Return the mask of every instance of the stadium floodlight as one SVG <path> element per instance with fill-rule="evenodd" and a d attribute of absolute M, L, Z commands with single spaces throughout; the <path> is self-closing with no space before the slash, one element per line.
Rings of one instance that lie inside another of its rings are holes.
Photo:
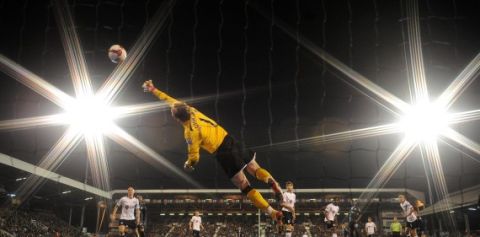
<path fill-rule="evenodd" d="M 410 139 L 413 139 L 419 142 L 431 141 L 434 140 L 445 131 L 448 127 L 449 120 L 448 117 L 449 117 L 444 108 L 441 107 L 434 103 L 422 103 L 411 106 L 404 114 L 399 123 L 401 130 L 405 132 L 406 136 Z"/>
<path fill-rule="evenodd" d="M 115 118 L 115 114 L 111 108 L 107 104 L 105 100 L 103 100 L 96 96 L 89 96 L 81 98 L 72 101 L 71 105 L 67 108 L 67 112 L 65 115 L 65 123 L 69 124 L 75 127 L 85 134 L 98 133 L 103 133 L 108 131 L 106 130 L 113 125 L 113 119 Z"/>

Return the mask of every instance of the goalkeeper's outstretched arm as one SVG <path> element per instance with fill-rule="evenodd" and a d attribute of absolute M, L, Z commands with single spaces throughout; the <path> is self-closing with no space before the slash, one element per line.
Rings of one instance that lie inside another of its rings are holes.
<path fill-rule="evenodd" d="M 158 98 L 167 102 L 171 107 L 175 104 L 177 103 L 181 103 L 181 102 L 165 93 L 156 88 L 153 84 L 152 80 L 148 80 L 144 82 L 142 86 L 143 87 L 145 91 L 149 91 L 150 92 Z"/>

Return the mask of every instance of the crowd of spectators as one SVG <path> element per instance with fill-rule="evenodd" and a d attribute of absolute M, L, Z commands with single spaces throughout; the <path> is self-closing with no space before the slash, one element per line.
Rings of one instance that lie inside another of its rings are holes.
<path fill-rule="evenodd" d="M 39 211 L 38 212 L 13 210 L 2 210 L 0 216 L 0 237 L 48 237 L 54 236 L 71 237 L 77 237 L 82 236 L 81 231 L 77 228 L 71 226 L 51 213 Z"/>
<path fill-rule="evenodd" d="M 201 236 L 232 237 L 249 237 L 258 236 L 257 216 L 225 216 L 202 216 L 204 229 L 201 233 Z M 147 229 L 147 236 L 156 237 L 162 237 L 166 236 L 175 237 L 184 237 L 192 235 L 188 227 L 190 216 L 169 216 L 167 215 L 157 220 L 153 220 L 149 225 Z M 313 225 L 310 219 L 300 218 L 300 219 L 296 226 L 292 236 L 297 237 L 301 237 L 311 229 L 315 230 L 311 236 L 320 232 L 316 231 L 319 227 Z M 261 225 L 261 231 L 266 237 L 283 236 L 278 231 L 275 224 L 269 222 L 266 218 Z"/>

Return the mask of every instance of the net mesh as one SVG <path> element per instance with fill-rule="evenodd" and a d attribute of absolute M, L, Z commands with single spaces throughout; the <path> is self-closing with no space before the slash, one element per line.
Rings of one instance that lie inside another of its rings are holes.
<path fill-rule="evenodd" d="M 214 95 L 213 100 L 194 106 L 215 119 L 248 148 L 259 147 L 258 161 L 282 181 L 291 180 L 299 187 L 340 188 L 365 187 L 400 141 L 400 135 L 390 135 L 326 144 L 300 144 L 299 139 L 353 129 L 362 128 L 395 121 L 395 117 L 350 85 L 347 77 L 302 47 L 299 37 L 304 36 L 349 66 L 400 98 L 409 101 L 406 54 L 406 17 L 400 2 L 368 1 L 270 1 L 257 5 L 249 1 L 194 1 L 178 1 L 168 18 L 167 27 L 159 36 L 116 103 L 120 105 L 152 101 L 151 97 L 140 92 L 143 80 L 153 79 L 158 87 L 179 98 Z M 432 97 L 438 96 L 452 80 L 478 52 L 478 4 L 474 2 L 419 0 L 421 32 L 428 86 Z M 0 2 L 2 36 L 1 53 L 27 68 L 68 93 L 73 93 L 51 1 L 4 1 Z M 156 1 L 76 1 L 69 2 L 95 87 L 99 87 L 114 67 L 105 55 L 109 45 L 119 43 L 129 49 L 160 3 Z M 185 155 L 181 131 L 166 112 L 160 112 L 117 121 L 124 129 L 180 167 Z M 179 179 L 153 169 L 117 144 L 108 141 L 108 151 L 114 188 L 134 183 L 140 187 L 172 188 L 189 187 Z M 4 74 L 1 74 L 0 115 L 3 120 L 43 115 L 61 111 L 56 106 Z M 0 133 L 1 152 L 35 163 L 49 150 L 65 128 L 57 127 L 4 132 Z M 479 161 L 477 155 L 461 147 L 441 141 L 440 151 L 449 191 L 458 191 L 478 184 Z M 418 152 L 414 151 L 388 183 L 388 187 L 428 190 L 425 171 Z M 209 188 L 227 188 L 231 185 L 214 160 L 204 155 L 193 177 Z M 57 171 L 91 183 L 84 170 L 73 168 L 86 166 L 85 149 L 81 145 Z M 474 83 L 461 97 L 454 110 L 476 109 L 478 83 Z M 455 125 L 459 131 L 474 140 L 478 139 L 474 124 Z M 294 30 L 294 38 L 289 38 L 274 19 L 281 19 Z M 282 141 L 294 141 L 287 146 L 276 146 Z M 266 18 L 257 9 L 265 9 Z M 156 182 L 160 177 L 163 181 L 159 187 Z"/>

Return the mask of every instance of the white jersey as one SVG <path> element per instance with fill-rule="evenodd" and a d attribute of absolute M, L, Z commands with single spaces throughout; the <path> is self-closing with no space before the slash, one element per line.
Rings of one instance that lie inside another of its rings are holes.
<path fill-rule="evenodd" d="M 191 221 L 190 221 L 192 224 L 192 229 L 196 231 L 200 231 L 200 229 L 202 221 L 200 216 L 192 216 Z"/>
<path fill-rule="evenodd" d="M 407 222 L 413 222 L 417 220 L 417 217 L 413 207 L 409 202 L 405 200 L 403 203 L 400 203 L 401 209 L 402 207 L 403 212 L 406 217 Z M 411 214 L 407 216 L 406 215 L 411 212 Z"/>
<path fill-rule="evenodd" d="M 296 197 L 295 193 L 291 192 L 284 192 L 283 195 L 283 200 L 286 205 L 292 208 L 294 208 L 295 203 L 296 201 Z M 284 207 L 283 206 L 282 211 L 286 211 L 289 212 L 291 211 Z"/>
<path fill-rule="evenodd" d="M 325 220 L 326 221 L 334 221 L 335 216 L 338 214 L 339 210 L 339 206 L 337 206 L 332 203 L 331 203 L 329 204 L 328 204 L 325 210 L 326 211 Z"/>
<path fill-rule="evenodd" d="M 132 199 L 126 196 L 124 197 L 123 197 L 118 201 L 116 205 L 119 207 L 122 207 L 120 218 L 120 219 L 125 220 L 135 220 L 135 210 L 138 209 L 139 209 L 139 203 L 138 199 L 134 197 Z"/>
<path fill-rule="evenodd" d="M 373 222 L 367 222 L 365 225 L 366 231 L 367 229 L 367 234 L 370 235 L 375 234 L 375 232 L 376 224 Z"/>

